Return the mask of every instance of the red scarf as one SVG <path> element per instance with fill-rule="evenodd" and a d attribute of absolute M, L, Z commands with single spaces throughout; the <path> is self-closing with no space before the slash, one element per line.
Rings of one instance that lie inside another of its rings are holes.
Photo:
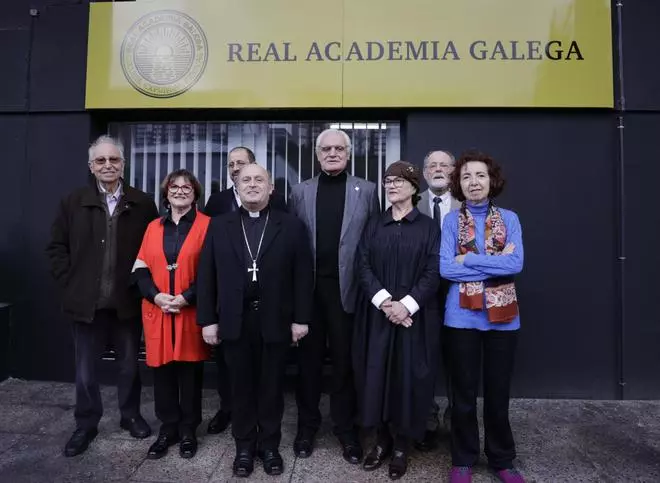
<path fill-rule="evenodd" d="M 483 310 L 484 292 L 488 317 L 490 323 L 509 323 L 518 315 L 518 306 L 515 286 L 512 277 L 498 277 L 482 282 L 460 282 L 459 287 L 459 297 L 460 307 L 473 310 Z M 490 202 L 485 223 L 485 250 L 487 255 L 499 256 L 506 245 L 506 228 L 500 212 L 494 205 Z M 458 250 L 461 255 L 471 252 L 475 254 L 479 253 L 475 238 L 475 223 L 474 218 L 463 202 L 458 219 Z"/>

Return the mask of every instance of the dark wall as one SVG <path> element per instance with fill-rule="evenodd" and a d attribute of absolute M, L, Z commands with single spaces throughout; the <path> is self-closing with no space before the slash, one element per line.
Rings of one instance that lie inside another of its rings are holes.
<path fill-rule="evenodd" d="M 625 83 L 626 108 L 630 110 L 643 110 L 660 111 L 660 65 L 657 60 L 660 46 L 660 30 L 657 26 L 658 19 L 660 19 L 660 2 L 653 0 L 637 0 L 632 2 L 626 2 L 621 12 L 622 26 L 621 36 L 623 45 L 623 71 Z"/>
<path fill-rule="evenodd" d="M 0 205 L 4 228 L 0 234 L 0 302 L 12 302 L 11 361 L 12 376 L 39 379 L 71 380 L 73 376 L 73 352 L 68 322 L 59 311 L 58 295 L 48 274 L 44 251 L 49 235 L 49 228 L 61 195 L 86 181 L 86 147 L 90 138 L 90 114 L 84 111 L 85 77 L 88 12 L 87 2 L 60 0 L 14 0 L 0 3 L 0 63 L 3 67 L 0 77 L 0 144 L 3 148 L 2 162 L 4 178 L 3 192 L 8 203 Z M 36 15 L 31 15 L 30 9 L 37 9 Z"/>
<path fill-rule="evenodd" d="M 623 341 L 624 353 L 625 397 L 633 399 L 660 398 L 660 379 L 657 374 L 660 367 L 660 317 L 657 304 L 658 274 L 660 270 L 660 217 L 657 213 L 658 205 L 658 193 L 657 182 L 660 178 L 660 112 L 643 114 L 636 113 L 625 116 L 625 242 L 625 309 L 624 314 L 625 328 Z"/>

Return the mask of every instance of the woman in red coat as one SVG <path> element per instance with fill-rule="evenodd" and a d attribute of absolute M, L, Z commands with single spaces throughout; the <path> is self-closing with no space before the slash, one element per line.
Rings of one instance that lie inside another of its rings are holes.
<path fill-rule="evenodd" d="M 147 228 L 133 271 L 142 296 L 142 315 L 148 367 L 154 367 L 154 394 L 156 415 L 161 422 L 159 436 L 148 452 L 148 459 L 159 459 L 167 453 L 169 447 L 179 442 L 180 457 L 192 458 L 197 451 L 196 428 L 201 422 L 203 363 L 209 356 L 208 347 L 203 340 L 200 327 L 196 324 L 196 277 L 198 261 L 210 218 L 196 210 L 195 205 L 201 195 L 202 189 L 198 180 L 189 171 L 181 169 L 170 173 L 161 184 L 161 196 L 168 211 L 167 215 L 153 221 Z"/>

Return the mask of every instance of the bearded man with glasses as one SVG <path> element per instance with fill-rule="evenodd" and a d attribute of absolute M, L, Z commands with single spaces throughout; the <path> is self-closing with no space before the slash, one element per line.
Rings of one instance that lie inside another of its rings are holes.
<path fill-rule="evenodd" d="M 131 272 L 147 225 L 159 215 L 152 197 L 123 183 L 124 158 L 122 142 L 108 136 L 101 136 L 89 148 L 88 166 L 94 178 L 92 185 L 77 189 L 62 200 L 51 230 L 51 239 L 46 251 L 50 261 L 51 273 L 62 292 L 62 306 L 64 313 L 71 318 L 75 350 L 76 384 L 75 431 L 65 446 L 64 455 L 70 457 L 83 453 L 97 434 L 97 428 L 103 412 L 102 400 L 96 375 L 96 365 L 105 349 L 108 341 L 112 341 L 119 367 L 118 376 L 118 402 L 121 415 L 120 426 L 137 439 L 147 438 L 152 431 L 140 414 L 140 383 L 137 360 L 141 332 L 140 299 L 131 282 Z"/>

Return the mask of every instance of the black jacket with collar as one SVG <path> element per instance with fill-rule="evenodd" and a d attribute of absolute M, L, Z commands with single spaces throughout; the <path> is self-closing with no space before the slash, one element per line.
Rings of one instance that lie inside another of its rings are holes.
<path fill-rule="evenodd" d="M 89 322 L 93 321 L 100 290 L 100 280 L 104 253 L 106 213 L 96 183 L 92 185 L 78 189 L 62 200 L 51 230 L 51 241 L 45 249 L 51 265 L 51 273 L 63 292 L 62 301 L 63 311 L 75 320 Z M 158 212 L 152 197 L 124 183 L 122 196 L 117 205 L 117 244 L 114 291 L 112 298 L 120 320 L 135 317 L 140 315 L 140 298 L 135 287 L 131 285 L 130 275 L 147 226 L 152 220 L 158 217 Z"/>
<path fill-rule="evenodd" d="M 305 226 L 298 218 L 280 210 L 271 209 L 265 230 L 262 247 L 258 257 L 258 276 L 261 306 L 259 310 L 263 338 L 266 343 L 291 342 L 291 323 L 310 324 L 312 319 L 313 279 L 313 260 Z M 199 260 L 197 276 L 197 321 L 200 326 L 218 324 L 220 340 L 238 340 L 242 333 L 246 280 L 249 276 L 247 269 L 249 265 L 246 260 L 244 236 L 241 223 L 241 213 L 237 211 L 212 218 Z"/>

